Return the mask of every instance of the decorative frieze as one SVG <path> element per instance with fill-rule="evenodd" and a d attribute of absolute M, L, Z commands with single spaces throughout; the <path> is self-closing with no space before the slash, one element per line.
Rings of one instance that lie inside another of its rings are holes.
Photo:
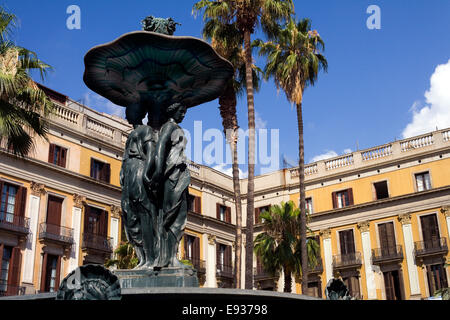
<path fill-rule="evenodd" d="M 403 214 L 400 214 L 398 217 L 398 219 L 402 225 L 409 224 L 411 224 L 411 213 L 407 213 Z"/>
<path fill-rule="evenodd" d="M 45 185 L 40 183 L 37 183 L 33 181 L 31 181 L 31 185 L 30 186 L 31 190 L 31 194 L 38 197 L 45 195 L 46 191 L 45 190 Z"/>
<path fill-rule="evenodd" d="M 357 226 L 361 233 L 365 232 L 369 232 L 370 225 L 370 221 L 361 221 L 363 222 L 358 222 Z"/>
<path fill-rule="evenodd" d="M 110 210 L 112 219 L 113 218 L 120 219 L 121 213 L 122 215 L 121 207 L 113 205 L 111 205 Z"/>
<path fill-rule="evenodd" d="M 320 230 L 320 236 L 324 239 L 330 239 L 331 237 L 331 230 L 329 227 L 328 229 Z"/>
<path fill-rule="evenodd" d="M 86 200 L 86 198 L 87 197 L 83 196 L 77 194 L 74 194 L 73 197 L 74 207 L 82 208 Z"/>

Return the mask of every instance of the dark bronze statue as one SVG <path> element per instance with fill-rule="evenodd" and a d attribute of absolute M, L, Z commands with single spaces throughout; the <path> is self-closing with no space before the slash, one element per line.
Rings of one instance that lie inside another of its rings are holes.
<path fill-rule="evenodd" d="M 126 142 L 120 177 L 120 182 L 122 189 L 122 201 L 123 223 L 127 239 L 134 246 L 139 262 L 136 269 L 124 276 L 130 275 L 130 285 L 134 287 L 138 282 L 132 279 L 135 273 L 141 275 L 161 274 L 164 268 L 187 269 L 177 258 L 177 250 L 185 228 L 187 216 L 187 196 L 190 177 L 185 154 L 186 139 L 180 125 L 188 109 L 219 97 L 228 81 L 233 75 L 233 67 L 229 62 L 218 55 L 208 43 L 196 38 L 172 36 L 177 24 L 173 19 L 163 19 L 150 16 L 142 21 L 144 31 L 129 32 L 110 43 L 92 48 L 85 56 L 85 66 L 84 81 L 89 88 L 116 104 L 126 108 L 126 117 L 134 130 L 130 133 Z M 157 276 L 161 279 L 154 282 L 169 285 L 179 282 Z M 141 283 L 152 285 L 154 279 L 142 279 Z M 142 123 L 146 116 L 148 120 L 146 124 Z M 193 272 L 186 271 L 188 275 Z"/>

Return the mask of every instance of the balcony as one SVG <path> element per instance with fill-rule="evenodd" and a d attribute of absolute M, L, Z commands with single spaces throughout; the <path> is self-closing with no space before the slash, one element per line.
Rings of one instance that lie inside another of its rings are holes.
<path fill-rule="evenodd" d="M 268 271 L 265 270 L 263 266 L 259 265 L 254 269 L 253 273 L 255 282 L 256 281 L 258 281 L 270 279 L 274 279 L 275 277 L 271 275 Z"/>
<path fill-rule="evenodd" d="M 448 252 L 448 248 L 446 238 L 436 238 L 431 240 L 423 241 L 419 241 L 414 243 L 414 251 L 416 258 L 422 258 L 427 256 L 438 255 L 442 255 L 447 253 Z"/>
<path fill-rule="evenodd" d="M 222 278 L 233 279 L 233 267 L 230 265 L 221 264 L 217 264 L 217 270 L 216 275 L 217 277 Z"/>
<path fill-rule="evenodd" d="M 194 269 L 196 269 L 198 274 L 202 274 L 206 273 L 206 262 L 207 261 L 196 258 L 186 257 L 183 259 L 188 260 L 193 264 Z"/>
<path fill-rule="evenodd" d="M 112 238 L 101 235 L 94 234 L 88 233 L 84 233 L 83 236 L 82 246 L 82 250 L 87 251 L 97 251 L 101 253 L 104 253 L 111 254 L 113 250 L 112 242 Z"/>
<path fill-rule="evenodd" d="M 22 286 L 13 286 L 8 284 L 1 280 L 0 281 L 0 297 L 9 296 L 23 295 L 25 294 L 25 290 L 26 288 Z"/>
<path fill-rule="evenodd" d="M 49 241 L 58 243 L 64 245 L 71 245 L 73 242 L 73 229 L 71 228 L 64 227 L 57 225 L 49 224 L 44 222 L 39 225 L 39 239 L 43 241 Z"/>
<path fill-rule="evenodd" d="M 332 265 L 333 265 L 333 269 L 338 269 L 357 268 L 361 267 L 362 263 L 361 254 L 360 252 L 355 252 L 353 253 L 337 255 L 334 255 Z"/>
<path fill-rule="evenodd" d="M 376 248 L 372 250 L 372 263 L 375 264 L 379 264 L 393 262 L 400 262 L 404 259 L 403 252 L 401 244 L 396 246 L 383 248 Z"/>
<path fill-rule="evenodd" d="M 308 266 L 308 273 L 311 274 L 319 274 L 323 273 L 323 263 L 321 257 L 317 258 L 317 264 L 313 267 L 312 268 Z"/>
<path fill-rule="evenodd" d="M 19 235 L 24 236 L 28 235 L 29 231 L 29 224 L 30 219 L 28 218 L 12 214 L 3 212 L 0 212 L 0 230 L 4 230 Z"/>

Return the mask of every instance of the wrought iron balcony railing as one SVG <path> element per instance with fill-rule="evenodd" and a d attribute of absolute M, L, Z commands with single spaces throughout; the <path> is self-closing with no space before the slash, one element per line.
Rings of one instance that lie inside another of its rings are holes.
<path fill-rule="evenodd" d="M 57 225 L 49 224 L 44 222 L 39 225 L 39 239 L 48 240 L 52 240 L 66 244 L 73 244 L 73 229 L 71 228 L 64 227 Z"/>
<path fill-rule="evenodd" d="M 205 273 L 206 271 L 206 262 L 207 261 L 196 258 L 188 257 L 183 258 L 186 260 L 189 260 L 192 264 L 194 268 L 195 269 L 196 269 L 198 273 Z"/>
<path fill-rule="evenodd" d="M 216 267 L 217 270 L 216 275 L 220 277 L 229 278 L 233 278 L 233 268 L 231 265 L 221 264 L 217 264 Z"/>
<path fill-rule="evenodd" d="M 443 254 L 447 252 L 448 252 L 448 248 L 446 238 L 442 237 L 443 238 L 435 238 L 430 240 L 424 241 L 419 241 L 414 243 L 415 250 L 414 250 L 416 258 L 417 257 L 430 255 L 437 254 Z"/>
<path fill-rule="evenodd" d="M 83 233 L 82 249 L 90 249 L 111 253 L 113 252 L 112 238 L 101 235 L 94 234 L 88 233 Z"/>
<path fill-rule="evenodd" d="M 29 223 L 30 219 L 28 218 L 12 214 L 5 212 L 0 212 L 0 229 L 6 230 L 22 234 L 28 234 L 29 232 Z"/>
<path fill-rule="evenodd" d="M 308 273 L 322 273 L 323 271 L 323 263 L 321 257 L 317 258 L 317 262 L 315 266 L 313 267 L 309 267 L 308 265 Z"/>
<path fill-rule="evenodd" d="M 339 269 L 340 268 L 349 268 L 360 267 L 362 264 L 361 253 L 359 252 L 354 252 L 354 253 L 335 255 L 333 257 L 333 268 Z"/>
<path fill-rule="evenodd" d="M 22 286 L 13 286 L 9 284 L 2 280 L 0 280 L 0 297 L 3 296 L 10 296 L 23 295 L 25 294 L 25 290 L 26 288 Z"/>
<path fill-rule="evenodd" d="M 381 248 L 376 248 L 372 250 L 372 263 L 375 264 L 384 263 L 382 262 L 400 261 L 404 259 L 402 247 L 401 245 L 396 245 L 396 246 Z"/>
<path fill-rule="evenodd" d="M 263 266 L 260 265 L 255 268 L 254 269 L 253 273 L 255 281 L 256 280 L 268 279 L 275 278 L 269 272 L 265 270 Z"/>

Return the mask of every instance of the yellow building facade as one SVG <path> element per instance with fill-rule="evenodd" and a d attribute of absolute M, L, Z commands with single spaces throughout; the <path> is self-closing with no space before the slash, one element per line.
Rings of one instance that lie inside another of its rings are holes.
<path fill-rule="evenodd" d="M 308 275 L 308 294 L 324 297 L 327 283 L 335 276 L 343 277 L 353 296 L 362 299 L 419 299 L 429 297 L 435 290 L 448 285 L 450 270 L 444 264 L 449 257 L 448 248 L 450 221 L 450 128 L 308 164 L 305 168 L 307 202 L 311 219 L 309 226 L 320 245 L 319 263 Z M 87 263 L 103 263 L 122 240 L 121 235 L 120 185 L 119 175 L 123 151 L 128 134 L 132 129 L 125 120 L 94 111 L 53 90 L 44 88 L 55 104 L 56 112 L 51 118 L 48 140 L 36 139 L 36 150 L 24 159 L 17 159 L 5 149 L 0 150 L 0 185 L 2 194 L 0 212 L 0 256 L 3 266 L 0 275 L 0 294 L 31 293 L 53 291 L 64 277 L 78 266 Z M 185 233 L 178 251 L 179 258 L 190 261 L 198 271 L 200 285 L 204 287 L 233 287 L 234 276 L 236 220 L 232 177 L 203 165 L 190 163 L 189 210 Z M 255 177 L 255 215 L 275 204 L 291 200 L 298 204 L 298 168 L 290 168 Z M 283 274 L 275 279 L 267 274 L 254 256 L 254 289 L 283 291 Z M 241 179 L 240 184 L 242 195 L 243 235 L 245 235 L 247 179 Z M 244 287 L 245 241 L 243 236 L 241 287 Z M 255 236 L 263 230 L 263 225 L 256 219 Z M 301 293 L 300 284 L 292 285 L 292 292 Z"/>

